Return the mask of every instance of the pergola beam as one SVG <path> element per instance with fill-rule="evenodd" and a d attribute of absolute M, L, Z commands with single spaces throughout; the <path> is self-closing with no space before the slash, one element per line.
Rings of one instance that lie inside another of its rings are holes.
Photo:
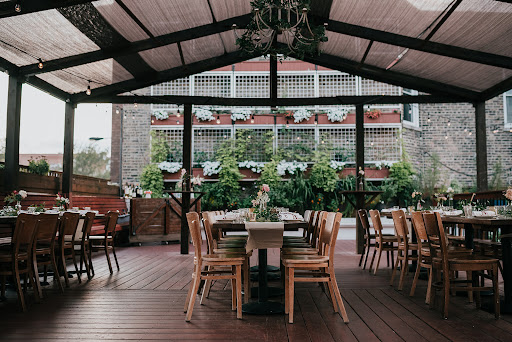
<path fill-rule="evenodd" d="M 512 89 L 512 77 L 509 78 L 495 85 L 480 93 L 480 101 L 486 101 L 507 91 L 511 89 Z"/>
<path fill-rule="evenodd" d="M 71 6 L 84 3 L 91 2 L 91 0 L 25 0 L 21 1 L 8 1 L 0 3 L 0 19 L 9 17 L 16 16 L 48 10 L 53 9 Z M 21 7 L 21 11 L 16 13 L 15 9 L 15 5 L 19 3 Z"/>
<path fill-rule="evenodd" d="M 66 57 L 47 61 L 44 61 L 44 69 L 39 69 L 37 63 L 21 67 L 19 72 L 24 75 L 32 75 L 59 70 L 112 58 L 117 58 L 135 53 L 185 41 L 220 33 L 230 30 L 233 24 L 240 26 L 245 26 L 249 21 L 250 15 L 243 15 L 214 23 L 204 25 L 151 38 L 130 43 L 118 49 L 112 50 L 100 50 Z"/>
<path fill-rule="evenodd" d="M 324 21 L 328 24 L 327 30 L 337 33 L 393 45 L 444 56 L 491 66 L 512 69 L 512 57 L 503 56 L 446 44 L 429 41 L 366 27 L 328 19 Z"/>
<path fill-rule="evenodd" d="M 116 95 L 112 96 L 101 96 L 92 98 L 86 97 L 81 103 L 87 103 L 138 104 L 189 104 L 207 106 L 254 106 L 258 107 L 273 106 L 302 106 L 325 105 L 355 105 L 362 104 L 366 105 L 377 104 L 382 105 L 387 104 L 410 103 L 455 103 L 464 102 L 459 98 L 451 98 L 446 96 L 428 95 L 409 96 L 411 95 L 393 96 L 389 95 L 345 96 L 310 98 L 278 98 L 275 100 L 268 98 L 225 98 L 219 97 L 197 96 L 164 95 L 158 96 L 129 96 Z"/>
<path fill-rule="evenodd" d="M 433 94 L 458 98 L 463 102 L 472 102 L 479 98 L 480 93 L 463 88 L 432 80 L 409 75 L 368 65 L 361 66 L 358 62 L 343 58 L 326 54 L 312 57 L 305 57 L 304 60 L 305 61 L 332 69 L 341 71 L 382 82 Z"/>
<path fill-rule="evenodd" d="M 72 95 L 71 100 L 76 103 L 96 101 L 106 96 L 111 97 L 118 94 L 144 88 L 153 85 L 185 77 L 206 71 L 212 70 L 229 65 L 238 63 L 256 56 L 249 56 L 239 51 L 230 53 L 182 66 L 162 71 L 156 73 L 154 78 L 142 80 L 138 80 L 132 79 L 93 89 L 91 97 L 83 93 L 77 93 Z"/>

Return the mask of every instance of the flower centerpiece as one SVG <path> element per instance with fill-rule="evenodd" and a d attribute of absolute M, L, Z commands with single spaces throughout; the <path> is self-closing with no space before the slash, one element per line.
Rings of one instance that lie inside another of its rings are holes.
<path fill-rule="evenodd" d="M 446 193 L 449 203 L 449 206 L 452 206 L 453 200 L 454 190 L 451 186 L 447 188 Z"/>
<path fill-rule="evenodd" d="M 504 190 L 504 195 L 508 201 L 510 206 L 512 203 L 512 188 L 508 188 L 505 192 Z"/>
<path fill-rule="evenodd" d="M 259 209 L 260 214 L 262 212 L 266 209 L 267 205 L 270 200 L 268 193 L 270 190 L 270 188 L 268 184 L 263 184 L 257 194 L 257 196 L 252 202 L 253 207 Z"/>
<path fill-rule="evenodd" d="M 418 191 L 414 191 L 411 195 L 411 199 L 412 197 L 413 201 L 415 201 L 417 200 L 415 209 L 416 211 L 420 211 L 422 208 L 422 204 L 421 206 L 422 201 L 424 204 L 424 200 L 422 198 L 422 193 Z"/>
<path fill-rule="evenodd" d="M 4 198 L 4 202 L 9 206 L 14 208 L 17 211 L 21 210 L 21 200 L 26 198 L 28 195 L 26 191 L 24 190 L 16 191 L 16 190 Z"/>
<path fill-rule="evenodd" d="M 348 110 L 344 108 L 337 108 L 335 109 L 331 109 L 327 110 L 327 118 L 332 122 L 341 122 L 345 120 L 347 116 L 348 112 Z"/>
<path fill-rule="evenodd" d="M 55 201 L 55 206 L 59 207 L 59 210 L 63 211 L 64 210 L 66 205 L 70 203 L 69 199 L 57 193 Z"/>
<path fill-rule="evenodd" d="M 382 114 L 381 110 L 377 109 L 366 110 L 365 115 L 370 119 L 376 119 Z"/>
<path fill-rule="evenodd" d="M 294 121 L 295 123 L 299 123 L 305 120 L 308 120 L 312 115 L 312 114 L 309 110 L 302 108 L 299 109 L 293 113 Z"/>
<path fill-rule="evenodd" d="M 436 193 L 434 195 L 437 201 L 438 201 L 438 205 L 439 207 L 443 207 L 444 202 L 447 201 L 447 197 L 442 194 Z"/>
<path fill-rule="evenodd" d="M 207 109 L 203 108 L 197 108 L 196 110 L 195 108 L 194 114 L 199 121 L 211 121 L 215 120 L 214 115 L 213 117 L 213 112 Z"/>
<path fill-rule="evenodd" d="M 144 191 L 145 198 L 151 198 L 152 192 L 151 190 L 148 190 Z"/>
<path fill-rule="evenodd" d="M 201 186 L 201 185 L 204 180 L 205 179 L 199 176 L 194 176 L 191 178 L 191 182 L 192 186 Z"/>

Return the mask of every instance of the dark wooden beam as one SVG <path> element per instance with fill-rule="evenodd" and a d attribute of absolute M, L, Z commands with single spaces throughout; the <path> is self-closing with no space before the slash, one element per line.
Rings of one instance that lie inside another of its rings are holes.
<path fill-rule="evenodd" d="M 364 190 L 364 176 L 359 175 L 359 170 L 364 170 L 364 152 L 365 148 L 364 143 L 364 109 L 362 104 L 358 104 L 356 107 L 356 124 L 355 128 L 356 142 L 356 153 L 355 157 L 356 161 L 356 189 L 360 190 Z M 356 237 L 357 253 L 360 254 L 363 252 L 364 238 L 364 232 L 359 219 L 356 219 Z M 365 197 L 361 194 L 356 194 L 356 210 L 364 209 Z M 363 186 L 361 188 L 360 183 L 363 182 Z"/>
<path fill-rule="evenodd" d="M 474 104 L 475 110 L 476 142 L 476 158 L 477 180 L 477 191 L 487 191 L 488 189 L 487 157 L 486 123 L 485 102 L 477 102 Z"/>
<path fill-rule="evenodd" d="M 92 94 L 88 96 L 84 93 L 75 93 L 71 98 L 74 103 L 89 102 L 93 99 L 100 98 L 104 96 L 113 96 L 122 93 L 139 89 L 164 82 L 181 78 L 233 64 L 249 59 L 257 56 L 249 56 L 240 51 L 230 53 L 186 65 L 158 72 L 154 77 L 150 79 L 138 80 L 132 79 L 97 88 L 93 90 Z"/>
<path fill-rule="evenodd" d="M 89 99 L 85 98 L 81 103 L 98 103 L 131 104 L 135 103 L 142 104 L 188 104 L 208 106 L 253 106 L 262 107 L 275 105 L 280 106 L 298 106 L 321 105 L 345 105 L 368 104 L 382 104 L 415 103 L 456 103 L 465 102 L 458 98 L 452 98 L 444 96 L 428 95 L 424 95 L 412 96 L 408 95 L 396 96 L 381 95 L 324 97 L 316 98 L 278 98 L 274 100 L 267 98 L 225 98 L 219 97 L 197 96 L 164 95 L 160 96 L 129 96 L 115 95 L 113 96 L 100 96 Z"/>
<path fill-rule="evenodd" d="M 100 50 L 47 61 L 44 61 L 44 69 L 39 69 L 37 63 L 21 67 L 20 73 L 26 75 L 31 75 L 58 70 L 111 58 L 115 58 L 163 46 L 216 34 L 230 30 L 233 24 L 242 27 L 246 25 L 250 19 L 250 15 L 243 15 L 214 23 L 200 26 L 168 34 L 157 36 L 153 39 L 146 39 L 130 43 L 117 49 L 109 50 Z"/>
<path fill-rule="evenodd" d="M 154 36 L 151 32 L 139 19 L 129 8 L 130 7 L 126 6 L 122 0 L 115 0 L 117 4 L 121 7 L 140 28 L 151 38 L 155 38 Z"/>
<path fill-rule="evenodd" d="M 184 119 L 183 142 L 183 167 L 187 172 L 182 184 L 182 191 L 190 191 L 190 182 L 192 175 L 192 105 L 187 103 L 184 107 Z M 182 193 L 181 229 L 181 254 L 188 254 L 189 250 L 189 229 L 186 214 L 190 209 L 190 193 Z"/>
<path fill-rule="evenodd" d="M 327 29 L 332 32 L 357 37 L 412 49 L 430 53 L 459 59 L 503 68 L 512 69 L 512 57 L 483 52 L 481 51 L 463 48 L 451 45 L 428 41 L 388 32 L 357 25 L 326 19 L 325 21 L 328 25 Z"/>
<path fill-rule="evenodd" d="M 45 92 L 63 101 L 68 101 L 71 95 L 71 94 L 68 93 L 39 78 L 36 76 L 32 76 L 34 77 L 28 77 L 25 82 L 40 90 Z"/>
<path fill-rule="evenodd" d="M 366 49 L 364 53 L 362 59 L 361 57 L 360 65 L 363 66 L 366 59 L 372 46 L 374 42 L 375 41 L 370 41 L 368 44 Z"/>
<path fill-rule="evenodd" d="M 432 37 L 441 27 L 451 15 L 460 4 L 463 0 L 457 0 L 450 8 L 440 20 L 427 36 L 424 41 L 429 41 Z"/>
<path fill-rule="evenodd" d="M 7 193 L 13 190 L 18 190 L 19 182 L 19 154 L 20 132 L 21 103 L 22 87 L 22 79 L 14 75 L 10 75 L 8 82 L 7 109 L 6 136 L 5 162 L 4 179 L 4 189 Z"/>
<path fill-rule="evenodd" d="M 303 58 L 305 61 L 332 69 L 346 72 L 352 74 L 382 82 L 433 94 L 437 94 L 441 96 L 447 96 L 462 99 L 460 100 L 472 102 L 479 98 L 479 93 L 463 88 L 431 80 L 377 67 L 368 65 L 361 66 L 358 62 L 343 58 L 326 54 L 322 54 L 318 56 L 308 57 Z"/>
<path fill-rule="evenodd" d="M 277 102 L 278 94 L 278 85 L 277 64 L 277 60 L 276 56 L 271 55 L 269 63 L 270 63 L 270 100 L 272 108 L 277 106 L 275 103 Z"/>
<path fill-rule="evenodd" d="M 489 88 L 481 93 L 479 100 L 482 101 L 486 101 L 499 95 L 511 89 L 512 89 L 512 77 L 509 78 Z"/>
<path fill-rule="evenodd" d="M 73 165 L 73 157 L 74 135 L 74 125 L 75 111 L 76 105 L 70 102 L 66 102 L 65 107 L 65 115 L 64 138 L 63 168 L 62 179 L 62 194 L 69 198 L 72 193 Z"/>
<path fill-rule="evenodd" d="M 91 2 L 91 0 L 23 0 L 19 1 L 12 1 L 0 2 L 0 19 L 9 17 L 16 16 L 48 10 L 52 9 L 65 7 L 84 3 Z M 16 13 L 15 8 L 15 4 L 18 3 L 21 5 L 21 11 Z"/>

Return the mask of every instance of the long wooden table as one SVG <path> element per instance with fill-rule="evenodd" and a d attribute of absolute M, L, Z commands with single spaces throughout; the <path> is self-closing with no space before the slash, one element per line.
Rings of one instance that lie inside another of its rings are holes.
<path fill-rule="evenodd" d="M 284 313 L 284 307 L 281 303 L 269 301 L 268 296 L 269 286 L 268 288 L 267 261 L 267 249 L 258 249 L 258 303 L 249 303 L 243 304 L 242 308 L 244 313 L 255 314 L 269 314 Z M 245 223 L 221 222 L 216 222 L 211 226 L 215 230 L 220 229 L 224 231 L 246 231 L 245 227 Z M 288 222 L 284 222 L 284 231 L 296 231 L 300 228 L 307 228 L 308 223 L 304 221 L 292 221 Z M 244 294 L 247 296 L 250 294 Z"/>
<path fill-rule="evenodd" d="M 465 234 L 465 243 L 466 247 L 472 249 L 474 246 L 474 240 L 475 230 L 490 231 L 501 230 L 501 236 L 505 235 L 512 234 L 512 218 L 500 218 L 478 217 L 472 217 L 468 218 L 461 216 L 442 216 L 443 223 L 452 224 L 461 224 L 464 226 Z M 501 311 L 504 313 L 512 313 L 512 237 L 505 236 L 501 239 L 502 247 L 502 260 L 503 270 L 504 292 L 504 300 L 501 306 Z M 382 213 L 383 216 L 390 217 L 392 213 Z M 410 214 L 406 214 L 406 218 L 410 220 L 411 216 Z"/>

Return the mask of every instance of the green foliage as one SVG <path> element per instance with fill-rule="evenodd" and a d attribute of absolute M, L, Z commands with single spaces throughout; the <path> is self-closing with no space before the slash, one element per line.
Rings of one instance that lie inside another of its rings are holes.
<path fill-rule="evenodd" d="M 109 170 L 110 158 L 108 155 L 108 150 L 100 150 L 93 142 L 92 144 L 75 147 L 74 158 L 73 173 L 88 176 L 107 179 L 110 179 L 110 168 Z"/>
<path fill-rule="evenodd" d="M 271 189 L 277 186 L 280 182 L 282 178 L 281 177 L 278 173 L 277 170 L 277 166 L 279 163 L 279 158 L 276 156 L 271 159 L 271 161 L 266 164 L 265 165 L 262 171 L 260 178 L 260 184 L 268 184 L 271 188 Z"/>
<path fill-rule="evenodd" d="M 36 159 L 31 159 L 30 158 L 28 168 L 30 173 L 41 175 L 47 175 L 50 169 L 50 166 L 47 160 L 43 157 Z"/>
<path fill-rule="evenodd" d="M 384 194 L 381 196 L 385 202 L 393 201 L 401 206 L 406 206 L 412 204 L 413 202 L 411 195 L 418 186 L 418 185 L 414 178 L 415 173 L 410 162 L 406 159 L 403 160 L 392 165 L 390 169 L 390 175 L 383 185 Z"/>
<path fill-rule="evenodd" d="M 170 148 L 165 135 L 163 133 L 157 132 L 153 130 L 150 134 L 151 134 L 151 152 L 150 154 L 152 163 L 159 163 L 167 160 L 169 156 L 169 152 Z"/>
<path fill-rule="evenodd" d="M 164 186 L 163 175 L 161 171 L 156 164 L 148 164 L 143 170 L 140 180 L 141 180 L 141 186 L 144 190 L 148 190 L 152 191 L 152 198 L 158 198 L 162 197 L 163 190 Z"/>
<path fill-rule="evenodd" d="M 224 196 L 227 204 L 237 201 L 240 190 L 240 186 L 239 182 L 243 177 L 239 170 L 237 161 L 235 156 L 236 152 L 234 142 L 233 140 L 228 140 L 221 145 L 217 152 L 217 159 L 220 163 L 222 168 L 219 174 L 219 185 L 224 188 Z"/>
<path fill-rule="evenodd" d="M 493 190 L 500 190 L 505 188 L 504 181 L 503 183 L 503 178 L 504 172 L 502 164 L 501 157 L 498 157 L 498 158 L 492 169 L 492 175 L 491 180 L 489 184 L 489 188 Z"/>
<path fill-rule="evenodd" d="M 285 128 L 280 130 L 281 137 L 279 138 L 285 141 L 294 141 L 294 143 L 287 145 L 285 149 L 281 149 L 277 152 L 287 161 L 291 161 L 296 160 L 296 161 L 305 162 L 310 161 L 314 151 L 315 142 L 314 135 L 309 134 L 305 133 L 296 134 L 293 130 L 288 128 Z"/>
<path fill-rule="evenodd" d="M 319 149 L 315 154 L 315 163 L 311 171 L 310 178 L 311 185 L 316 188 L 322 190 L 326 192 L 332 192 L 335 190 L 338 179 L 337 171 L 330 167 L 330 156 L 327 150 L 323 150 Z"/>
<path fill-rule="evenodd" d="M 183 148 L 182 144 L 176 141 L 175 141 L 169 149 L 167 160 L 171 162 L 182 162 L 183 158 Z M 196 154 L 197 152 L 194 152 L 194 161 L 196 161 Z M 203 153 L 204 155 L 204 152 L 198 152 L 199 153 Z"/>
<path fill-rule="evenodd" d="M 442 163 L 441 165 L 439 154 L 433 153 L 430 157 L 430 162 L 426 163 L 427 167 L 425 170 L 423 177 L 423 193 L 426 198 L 430 198 L 436 191 L 436 186 L 440 183 L 441 177 L 441 169 Z"/>
<path fill-rule="evenodd" d="M 313 192 L 310 181 L 304 177 L 304 174 L 300 173 L 293 176 L 291 179 L 279 182 L 272 186 L 271 185 L 269 194 L 270 200 L 269 205 L 274 206 L 290 208 L 290 210 L 293 210 L 301 212 L 309 208 L 308 203 L 313 197 Z"/>

